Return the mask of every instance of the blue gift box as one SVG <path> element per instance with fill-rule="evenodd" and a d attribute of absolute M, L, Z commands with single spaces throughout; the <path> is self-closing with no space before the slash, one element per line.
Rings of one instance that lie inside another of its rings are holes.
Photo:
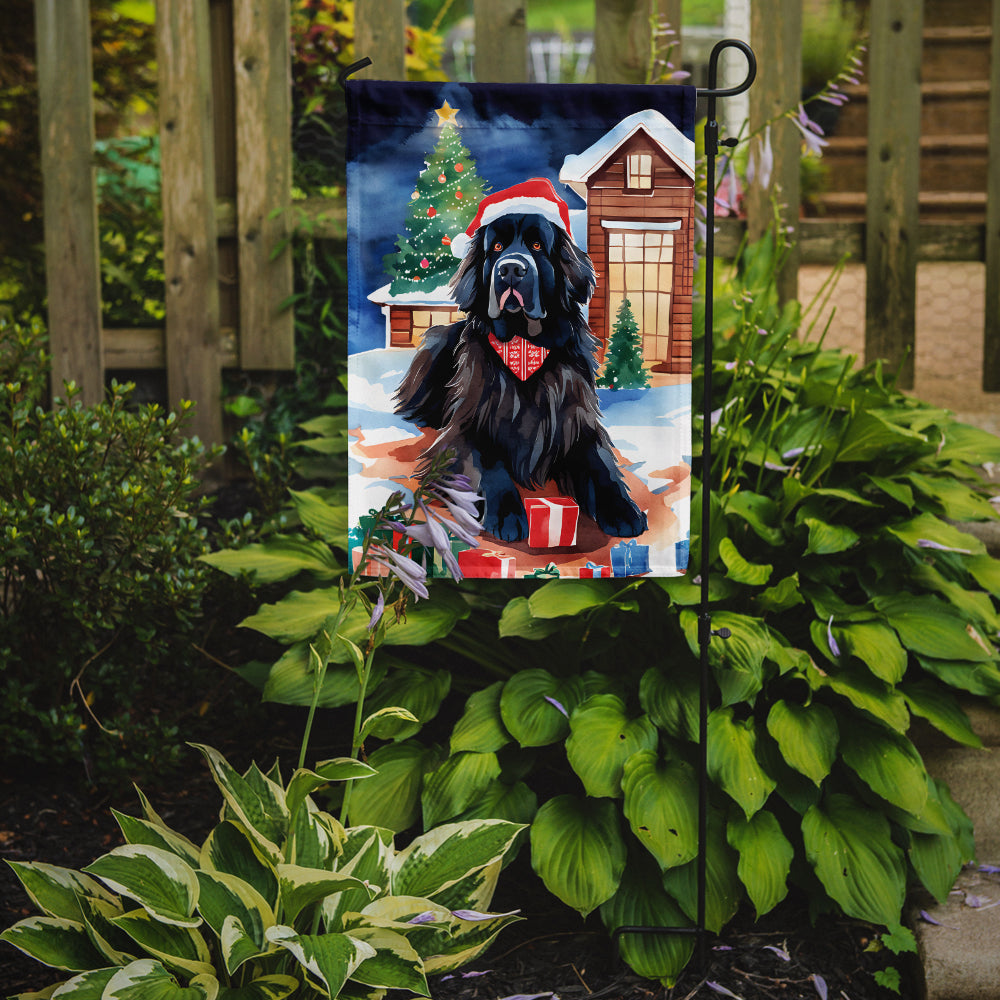
<path fill-rule="evenodd" d="M 635 539 L 630 539 L 618 543 L 610 549 L 612 572 L 615 577 L 638 576 L 650 572 L 649 559 L 649 545 L 639 545 Z"/>
<path fill-rule="evenodd" d="M 688 538 L 675 543 L 675 561 L 678 572 L 682 572 L 686 570 L 688 565 L 690 554 L 690 543 Z"/>

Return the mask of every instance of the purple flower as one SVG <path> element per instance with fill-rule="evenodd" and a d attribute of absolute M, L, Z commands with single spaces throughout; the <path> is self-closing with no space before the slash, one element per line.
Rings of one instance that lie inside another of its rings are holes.
<path fill-rule="evenodd" d="M 824 135 L 822 128 L 808 117 L 802 104 L 800 102 L 798 113 L 789 115 L 791 120 L 801 134 L 808 152 L 818 156 L 822 156 L 822 149 L 829 143 L 821 137 Z"/>
<path fill-rule="evenodd" d="M 742 1000 L 743 999 L 724 986 L 716 982 L 708 981 L 705 984 L 708 988 L 719 994 L 738 1000 Z"/>
<path fill-rule="evenodd" d="M 513 916 L 520 913 L 520 909 L 501 914 L 495 913 L 487 913 L 465 909 L 451 910 L 452 915 L 462 920 L 473 922 L 484 921 L 490 920 L 499 917 Z"/>
<path fill-rule="evenodd" d="M 384 595 L 380 589 L 378 593 L 378 598 L 369 621 L 367 628 L 369 632 L 373 631 L 382 617 L 385 605 L 384 600 Z"/>
<path fill-rule="evenodd" d="M 828 988 L 824 978 L 817 974 L 813 974 L 810 978 L 812 979 L 815 989 L 821 1000 L 827 1000 L 828 994 Z"/>
<path fill-rule="evenodd" d="M 831 614 L 828 621 L 827 636 L 829 648 L 833 656 L 839 658 L 841 655 L 841 650 L 833 635 L 832 628 L 833 615 Z"/>
<path fill-rule="evenodd" d="M 750 184 L 757 182 L 762 189 L 767 189 L 770 185 L 774 164 L 774 156 L 771 141 L 770 125 L 768 125 L 759 141 L 751 146 L 747 170 L 747 179 Z"/>
<path fill-rule="evenodd" d="M 568 718 L 569 714 L 563 705 L 558 700 L 551 696 L 545 695 L 543 699 L 551 704 L 561 713 Z"/>
<path fill-rule="evenodd" d="M 436 914 L 432 911 L 425 911 L 410 919 L 407 923 L 416 925 L 433 922 L 436 920 Z"/>
<path fill-rule="evenodd" d="M 784 961 L 789 963 L 790 959 L 790 954 L 786 949 L 772 945 L 765 945 L 763 950 L 768 950 L 772 952 Z"/>
<path fill-rule="evenodd" d="M 426 585 L 426 573 L 425 569 L 408 557 L 400 554 L 378 543 L 374 543 L 370 546 L 368 554 L 371 559 L 389 569 L 415 596 L 427 598 L 429 594 Z"/>
<path fill-rule="evenodd" d="M 948 546 L 929 539 L 922 538 L 917 540 L 917 546 L 921 548 L 925 548 L 971 555 L 971 550 Z"/>

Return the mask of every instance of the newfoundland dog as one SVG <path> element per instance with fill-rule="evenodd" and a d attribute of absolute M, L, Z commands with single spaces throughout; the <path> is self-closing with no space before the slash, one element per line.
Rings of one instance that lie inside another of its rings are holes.
<path fill-rule="evenodd" d="M 469 246 L 450 286 L 466 320 L 428 330 L 397 392 L 397 412 L 414 423 L 441 431 L 424 458 L 452 449 L 455 455 L 453 470 L 467 475 L 485 500 L 484 531 L 507 543 L 522 540 L 529 534 L 526 513 L 518 487 L 534 490 L 553 480 L 608 536 L 633 537 L 646 531 L 647 518 L 631 498 L 613 454 L 610 438 L 602 424 L 595 387 L 596 345 L 582 312 L 597 283 L 591 260 L 571 239 L 568 208 L 548 180 L 537 178 L 485 197 L 471 226 L 454 240 Z"/>

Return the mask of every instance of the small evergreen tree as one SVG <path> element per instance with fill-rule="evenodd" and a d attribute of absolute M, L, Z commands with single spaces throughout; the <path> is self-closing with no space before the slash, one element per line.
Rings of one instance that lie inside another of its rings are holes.
<path fill-rule="evenodd" d="M 632 312 L 630 300 L 626 297 L 619 308 L 606 354 L 603 372 L 596 382 L 599 386 L 611 389 L 628 389 L 647 388 L 649 384 L 648 375 L 643 365 L 642 342 L 638 326 Z"/>

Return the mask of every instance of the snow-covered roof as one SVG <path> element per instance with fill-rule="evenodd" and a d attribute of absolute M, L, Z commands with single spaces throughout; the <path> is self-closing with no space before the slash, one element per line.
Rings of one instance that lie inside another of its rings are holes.
<path fill-rule="evenodd" d="M 558 179 L 585 198 L 587 179 L 602 165 L 630 138 L 641 130 L 690 178 L 694 179 L 695 144 L 661 113 L 651 108 L 628 116 L 582 153 L 565 157 Z"/>
<path fill-rule="evenodd" d="M 398 304 L 403 305 L 437 307 L 446 306 L 452 308 L 457 308 L 450 289 L 449 285 L 442 285 L 424 290 L 393 294 L 390 293 L 391 283 L 388 283 L 369 295 L 368 299 L 377 305 Z"/>

